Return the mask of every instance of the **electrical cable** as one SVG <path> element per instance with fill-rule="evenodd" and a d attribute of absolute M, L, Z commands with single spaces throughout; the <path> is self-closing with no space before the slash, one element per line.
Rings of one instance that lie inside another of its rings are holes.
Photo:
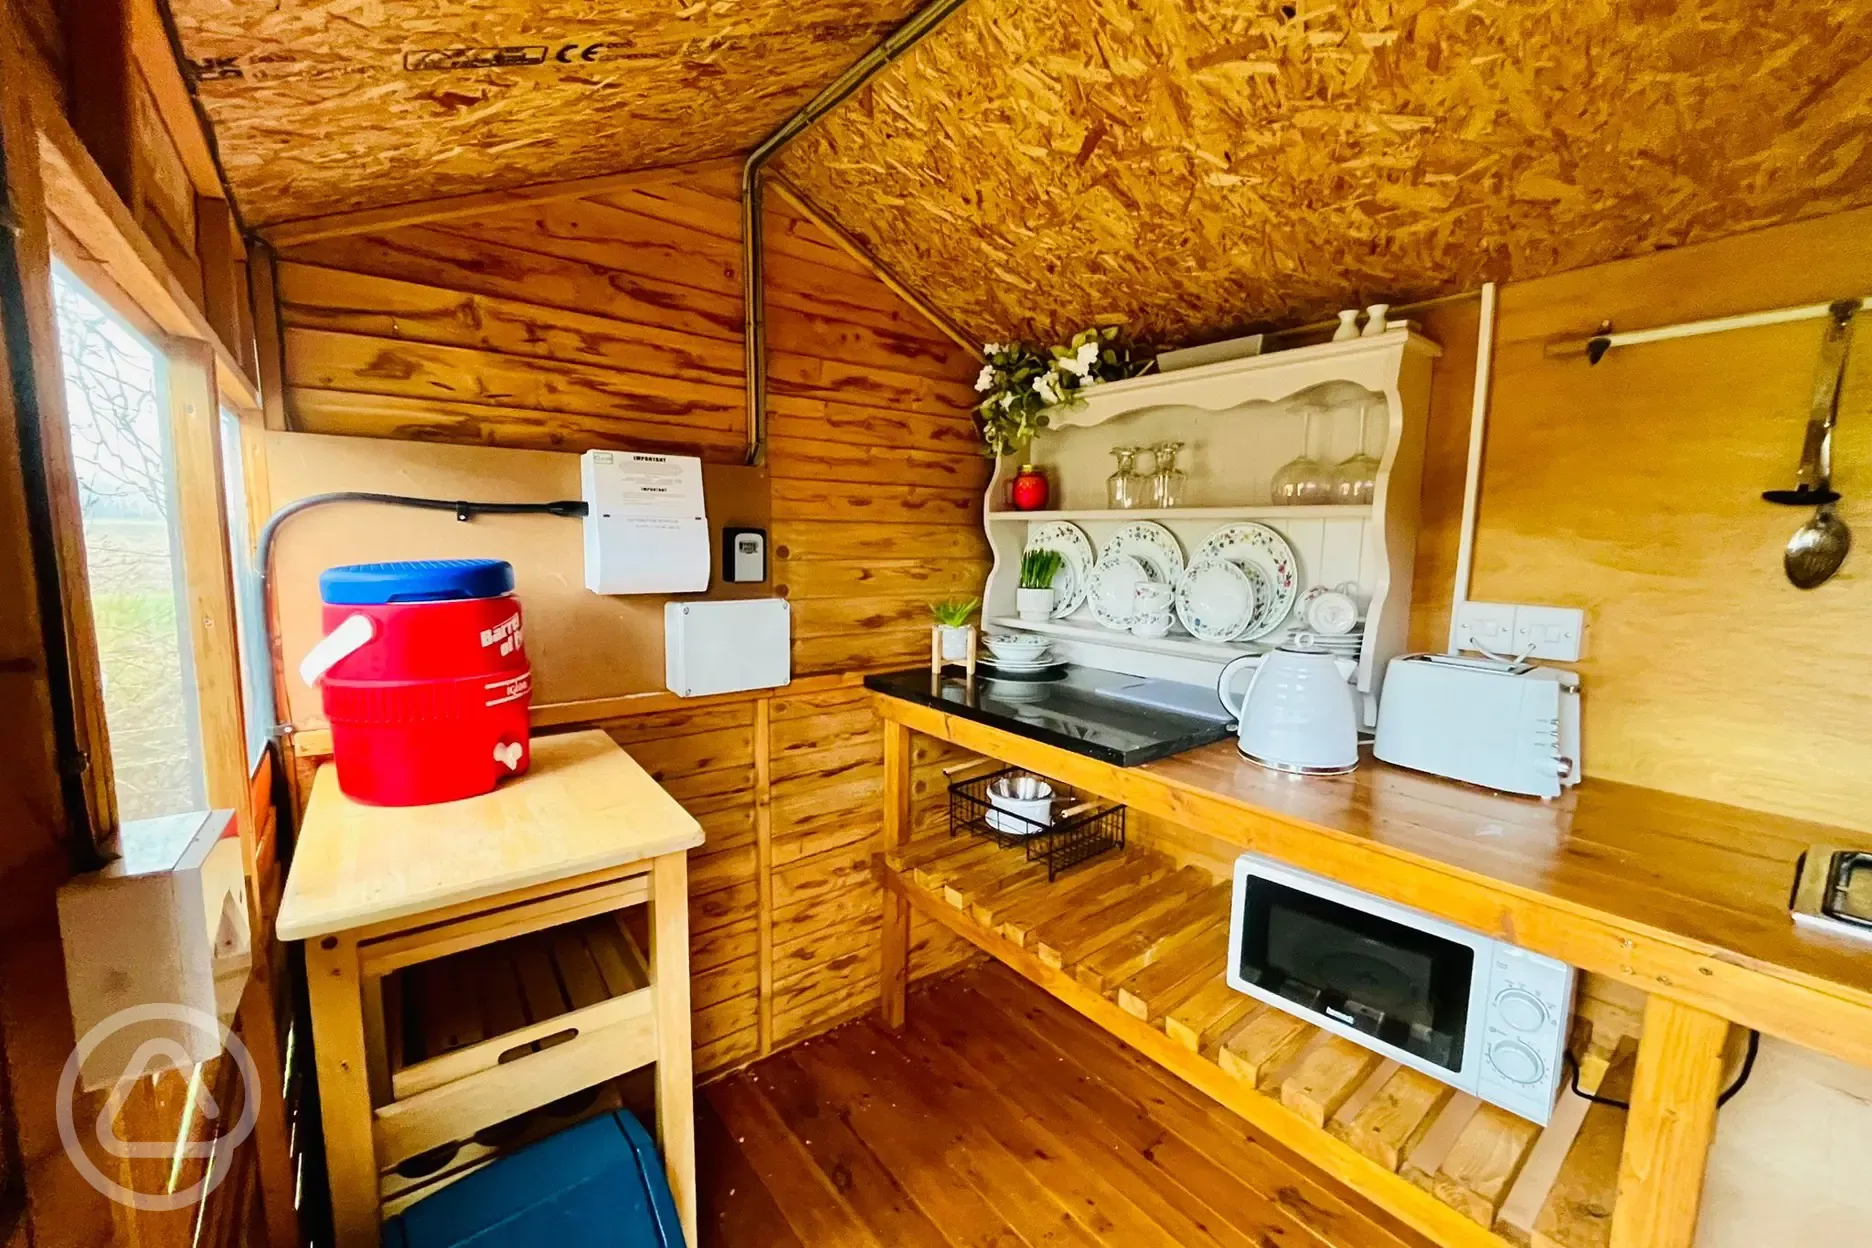
<path fill-rule="evenodd" d="M 339 491 L 307 496 L 281 507 L 267 520 L 256 540 L 256 560 L 263 617 L 268 623 L 269 633 L 272 619 L 271 566 L 272 549 L 278 532 L 285 521 L 306 510 L 331 503 L 351 502 L 370 503 L 452 512 L 458 521 L 466 522 L 480 515 L 544 514 L 568 518 L 582 518 L 588 514 L 588 504 L 581 500 L 559 500 L 548 502 L 494 502 L 440 499 L 363 491 Z M 264 714 L 273 722 L 268 737 L 277 737 L 288 725 L 278 722 L 271 663 L 262 665 Z"/>
<path fill-rule="evenodd" d="M 1760 1033 L 1751 1029 L 1745 1056 L 1735 1079 L 1717 1098 L 1717 1109 L 1723 1107 L 1739 1093 L 1749 1080 L 1759 1051 Z M 1573 1094 L 1592 1103 L 1620 1109 L 1630 1109 L 1630 1102 L 1601 1096 L 1584 1091 L 1579 1085 L 1579 1064 L 1570 1051 L 1563 1050 L 1564 1061 L 1572 1068 L 1570 1087 Z"/>

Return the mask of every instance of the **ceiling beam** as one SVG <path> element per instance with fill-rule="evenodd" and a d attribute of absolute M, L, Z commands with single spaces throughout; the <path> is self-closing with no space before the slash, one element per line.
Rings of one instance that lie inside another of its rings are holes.
<path fill-rule="evenodd" d="M 258 233 L 277 249 L 334 237 L 491 213 L 519 205 L 612 193 L 673 182 L 705 174 L 740 171 L 741 157 L 732 156 L 576 179 L 542 183 L 281 222 L 262 227 Z"/>

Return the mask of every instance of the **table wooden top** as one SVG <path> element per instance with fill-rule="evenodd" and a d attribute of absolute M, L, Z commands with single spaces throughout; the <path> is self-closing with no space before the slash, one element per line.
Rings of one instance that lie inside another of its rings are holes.
<path fill-rule="evenodd" d="M 319 769 L 298 838 L 275 929 L 281 940 L 302 940 L 390 921 L 693 848 L 704 841 L 701 826 L 604 732 L 596 730 L 535 739 L 528 775 L 507 781 L 491 793 L 461 801 L 414 807 L 367 806 L 341 793 L 332 763 Z"/>
<path fill-rule="evenodd" d="M 910 728 L 1046 774 L 1105 797 L 1622 981 L 1694 1004 L 1753 1027 L 1872 1067 L 1872 944 L 1795 927 L 1788 909 L 1798 858 L 1813 843 L 1872 849 L 1872 835 L 1627 785 L 1590 780 L 1551 802 L 1505 796 L 1366 759 L 1356 771 L 1341 777 L 1299 779 L 1245 762 L 1228 742 L 1135 768 L 1120 768 L 905 701 L 876 695 L 881 714 Z"/>

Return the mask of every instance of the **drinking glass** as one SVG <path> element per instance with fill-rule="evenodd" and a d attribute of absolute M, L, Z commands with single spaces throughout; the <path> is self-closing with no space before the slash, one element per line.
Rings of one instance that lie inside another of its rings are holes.
<path fill-rule="evenodd" d="M 1185 443 L 1173 441 L 1158 443 L 1153 449 L 1156 469 L 1151 479 L 1154 505 L 1160 508 L 1174 508 L 1182 505 L 1186 495 L 1187 476 L 1176 465 L 1176 456 Z"/>
<path fill-rule="evenodd" d="M 1277 470 L 1271 482 L 1272 502 L 1277 505 L 1317 505 L 1331 502 L 1334 485 L 1333 468 L 1313 455 L 1314 429 L 1324 410 L 1316 401 L 1296 405 L 1302 419 L 1303 443 L 1301 454 Z"/>
<path fill-rule="evenodd" d="M 1361 407 L 1358 449 L 1353 455 L 1340 462 L 1334 472 L 1332 491 L 1332 502 L 1346 505 L 1369 505 L 1374 501 L 1376 477 L 1381 465 L 1378 457 L 1367 452 L 1369 419 L 1376 411 L 1384 412 L 1384 400 L 1372 398 Z"/>
<path fill-rule="evenodd" d="M 1111 452 L 1118 461 L 1118 469 L 1107 478 L 1108 504 L 1113 509 L 1129 509 L 1147 505 L 1148 481 L 1135 472 L 1134 465 L 1139 448 L 1127 446 L 1113 447 Z"/>

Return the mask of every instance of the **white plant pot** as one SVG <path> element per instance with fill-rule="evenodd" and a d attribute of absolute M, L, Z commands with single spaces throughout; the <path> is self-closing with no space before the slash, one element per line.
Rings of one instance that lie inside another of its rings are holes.
<path fill-rule="evenodd" d="M 968 639 L 973 626 L 967 625 L 959 626 L 939 626 L 941 657 L 946 661 L 966 662 L 968 651 Z"/>
<path fill-rule="evenodd" d="M 1039 622 L 1050 620 L 1055 602 L 1055 591 L 1052 587 L 1034 589 L 1030 588 L 1017 588 L 1017 615 L 1024 620 Z"/>

